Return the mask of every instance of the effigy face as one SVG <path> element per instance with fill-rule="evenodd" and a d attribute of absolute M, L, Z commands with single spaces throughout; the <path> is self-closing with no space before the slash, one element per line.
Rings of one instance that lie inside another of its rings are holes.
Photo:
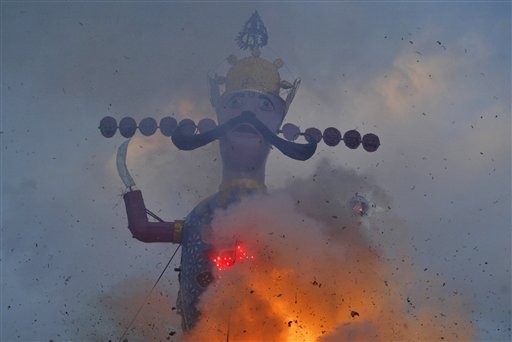
<path fill-rule="evenodd" d="M 273 134 L 277 134 L 285 115 L 285 103 L 281 98 L 273 94 L 250 90 L 244 90 L 225 93 L 220 99 L 216 108 L 219 125 L 225 124 L 228 121 L 239 116 L 243 113 L 252 115 L 256 119 L 265 125 Z M 266 159 L 270 150 L 270 144 L 254 126 L 249 123 L 241 123 L 230 130 L 219 139 L 221 155 L 226 167 L 237 170 L 249 170 L 260 167 Z"/>
<path fill-rule="evenodd" d="M 251 90 L 245 90 L 226 93 L 222 96 L 216 109 L 220 125 L 231 119 L 239 115 L 244 111 L 249 111 L 255 114 L 256 118 L 267 126 L 271 130 L 276 134 L 284 118 L 285 112 L 285 104 L 283 100 L 274 94 Z"/>

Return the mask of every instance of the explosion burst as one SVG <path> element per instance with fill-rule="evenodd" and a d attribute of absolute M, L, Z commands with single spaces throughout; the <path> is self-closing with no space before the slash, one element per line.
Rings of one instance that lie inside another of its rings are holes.
<path fill-rule="evenodd" d="M 232 241 L 231 260 L 223 252 L 216 256 L 215 280 L 201 297 L 199 307 L 202 315 L 197 327 L 185 336 L 185 340 L 225 340 L 229 336 L 229 341 L 329 341 L 352 340 L 466 340 L 471 338 L 473 329 L 459 297 L 447 297 L 440 278 L 435 284 L 429 283 L 427 293 L 418 294 L 417 288 L 422 282 L 414 269 L 403 261 L 408 257 L 399 251 L 402 262 L 386 255 L 378 246 L 380 242 L 369 238 L 359 217 L 354 215 L 350 206 L 340 210 L 334 221 L 308 215 L 316 209 L 302 207 L 300 191 L 246 199 L 225 211 L 219 211 L 212 223 L 213 234 L 210 242 L 217 250 L 225 250 L 226 241 Z M 392 219 L 379 217 L 382 226 L 396 223 Z M 241 250 L 246 254 L 237 254 Z M 243 246 L 237 241 L 244 241 Z"/>

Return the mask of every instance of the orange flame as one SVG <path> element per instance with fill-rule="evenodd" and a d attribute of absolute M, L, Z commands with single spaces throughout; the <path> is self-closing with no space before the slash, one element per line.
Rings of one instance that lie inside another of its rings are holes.
<path fill-rule="evenodd" d="M 254 252 L 256 256 L 247 262 L 233 264 L 228 270 L 216 271 L 216 280 L 201 297 L 200 306 L 202 317 L 195 329 L 184 337 L 190 340 L 226 340 L 228 334 L 231 341 L 404 340 L 464 340 L 471 337 L 472 327 L 460 313 L 450 314 L 450 300 L 444 300 L 434 305 L 413 306 L 404 283 L 413 276 L 406 268 L 403 272 L 391 262 L 386 261 L 361 232 L 360 225 L 349 213 L 344 218 L 344 230 L 339 226 L 317 221 L 297 211 L 292 202 L 277 198 L 268 198 L 248 200 L 217 216 L 212 224 L 216 236 L 213 244 L 230 239 L 234 241 L 243 240 L 246 249 Z"/>

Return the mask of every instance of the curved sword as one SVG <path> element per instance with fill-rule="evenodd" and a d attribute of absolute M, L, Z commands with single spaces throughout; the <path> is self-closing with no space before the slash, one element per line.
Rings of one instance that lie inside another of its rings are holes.
<path fill-rule="evenodd" d="M 126 164 L 126 158 L 128 145 L 131 139 L 128 140 L 121 144 L 117 152 L 116 160 L 117 170 L 120 177 L 123 182 L 127 188 L 131 189 L 135 184 L 135 183 L 128 170 Z"/>

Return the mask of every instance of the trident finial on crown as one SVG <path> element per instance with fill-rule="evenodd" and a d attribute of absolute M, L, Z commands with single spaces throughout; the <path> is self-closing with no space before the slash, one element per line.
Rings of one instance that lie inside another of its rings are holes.
<path fill-rule="evenodd" d="M 247 50 L 249 47 L 252 51 L 268 44 L 268 35 L 267 30 L 257 11 L 256 10 L 245 24 L 244 23 L 243 29 L 238 35 L 236 39 L 240 49 Z"/>
<path fill-rule="evenodd" d="M 247 21 L 235 39 L 240 49 L 245 50 L 250 49 L 252 55 L 241 59 L 232 54 L 226 59 L 231 66 L 226 76 L 220 76 L 216 74 L 212 77 L 209 76 L 210 94 L 211 103 L 215 107 L 223 93 L 241 90 L 254 90 L 262 92 L 271 93 L 278 96 L 285 96 L 281 99 L 286 103 L 285 107 L 287 112 L 291 103 L 294 98 L 300 84 L 300 79 L 296 79 L 293 83 L 281 79 L 281 76 L 278 70 L 285 64 L 279 57 L 273 61 L 260 57 L 260 48 L 266 46 L 268 42 L 268 35 L 267 30 L 257 11 L 255 11 Z"/>

